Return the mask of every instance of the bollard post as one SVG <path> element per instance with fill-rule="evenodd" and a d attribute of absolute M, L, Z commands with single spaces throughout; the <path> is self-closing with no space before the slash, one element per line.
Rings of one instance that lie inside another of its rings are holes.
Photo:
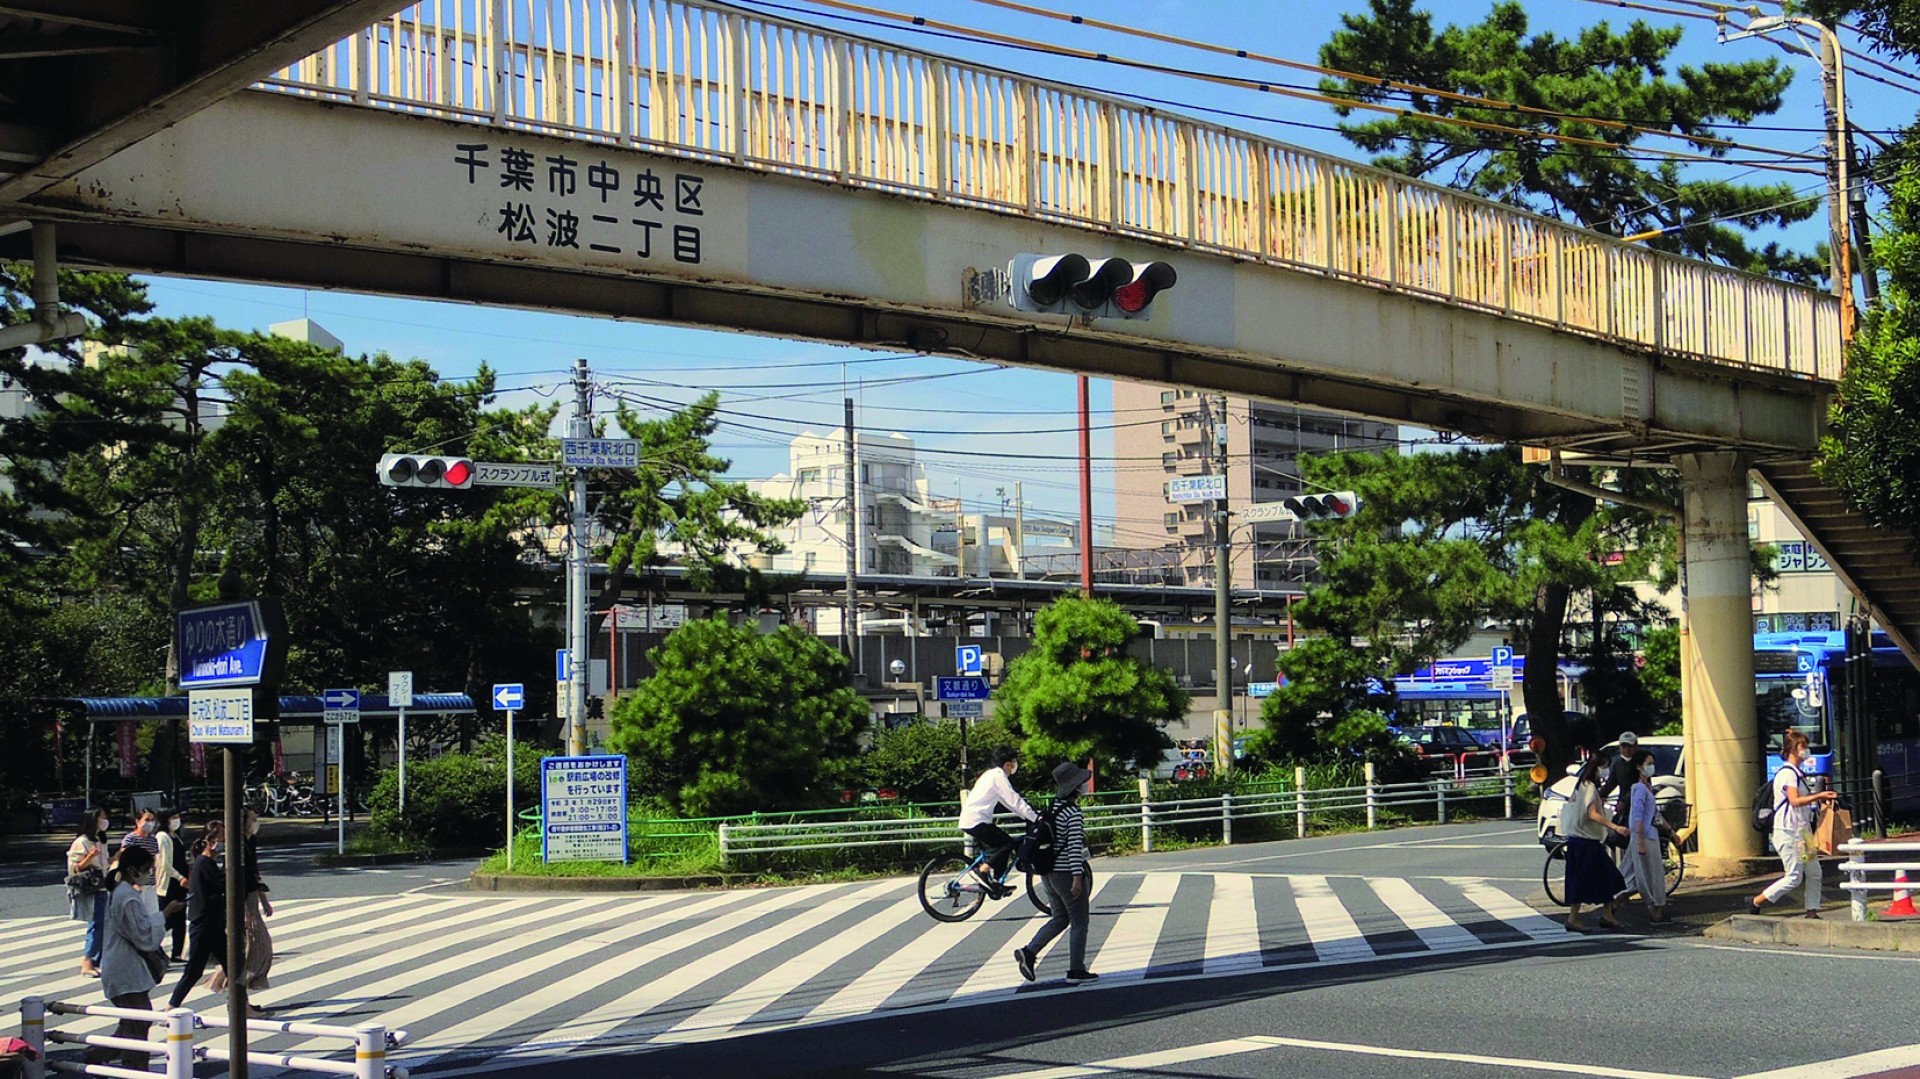
<path fill-rule="evenodd" d="M 1436 779 L 1435 784 L 1437 803 L 1437 824 L 1445 824 L 1447 820 L 1446 813 L 1445 784 L 1443 780 Z"/>
<path fill-rule="evenodd" d="M 1364 774 L 1366 810 L 1366 825 L 1369 830 L 1375 830 L 1377 823 L 1377 807 L 1376 772 L 1375 764 L 1370 761 L 1364 763 Z"/>
<path fill-rule="evenodd" d="M 1871 779 L 1875 831 L 1878 837 L 1885 840 L 1887 834 L 1887 828 L 1884 807 L 1884 794 L 1886 782 L 1886 773 L 1881 769 L 1874 769 Z"/>
<path fill-rule="evenodd" d="M 1514 788 L 1513 775 L 1503 755 L 1503 764 L 1501 777 L 1504 800 L 1504 809 L 1505 819 L 1510 820 L 1514 819 Z"/>
<path fill-rule="evenodd" d="M 1304 766 L 1296 766 L 1295 773 L 1296 795 L 1296 829 L 1298 838 L 1305 838 L 1307 833 L 1306 782 L 1306 771 Z"/>
<path fill-rule="evenodd" d="M 28 1044 L 29 1051 L 24 1067 L 24 1079 L 45 1079 L 45 1000 L 37 996 L 30 996 L 23 999 L 21 1006 L 21 1039 Z"/>
<path fill-rule="evenodd" d="M 718 825 L 718 855 L 721 866 L 726 867 L 729 861 L 729 824 L 723 821 Z"/>
<path fill-rule="evenodd" d="M 165 1068 L 166 1079 L 194 1079 L 194 1012 L 185 1008 L 176 1008 L 168 1011 Z"/>
<path fill-rule="evenodd" d="M 354 1069 L 356 1079 L 385 1079 L 386 1030 L 381 1024 L 365 1024 L 355 1028 L 356 1042 Z"/>
<path fill-rule="evenodd" d="M 1138 780 L 1140 799 L 1140 814 L 1142 845 L 1142 851 L 1150 854 L 1153 850 L 1151 824 L 1150 779 L 1142 775 Z"/>
<path fill-rule="evenodd" d="M 1222 794 L 1222 845 L 1232 845 L 1232 812 L 1233 802 L 1231 793 Z"/>

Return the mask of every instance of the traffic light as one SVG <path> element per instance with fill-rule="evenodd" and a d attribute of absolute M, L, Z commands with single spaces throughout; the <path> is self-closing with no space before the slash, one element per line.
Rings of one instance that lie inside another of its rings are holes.
<path fill-rule="evenodd" d="M 1149 318 L 1154 297 L 1174 286 L 1179 275 L 1170 264 L 1162 262 L 1134 263 L 1117 257 L 1092 260 L 1075 252 L 1061 255 L 1020 254 L 1009 263 L 1010 301 L 1015 310 L 1130 319 Z"/>
<path fill-rule="evenodd" d="M 386 486 L 455 489 L 467 489 L 473 485 L 475 469 L 472 461 L 466 458 L 409 454 L 385 454 L 380 460 L 376 470 L 381 482 Z"/>
<path fill-rule="evenodd" d="M 1280 502 L 1284 513 L 1297 520 L 1331 519 L 1344 519 L 1352 516 L 1360 508 L 1360 500 L 1353 491 L 1338 491 L 1321 494 L 1312 494 L 1289 497 Z"/>

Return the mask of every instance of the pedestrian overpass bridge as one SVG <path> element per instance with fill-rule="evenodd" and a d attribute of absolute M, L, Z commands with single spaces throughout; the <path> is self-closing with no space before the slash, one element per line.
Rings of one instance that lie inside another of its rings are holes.
<path fill-rule="evenodd" d="M 1535 446 L 1674 461 L 1687 481 L 1691 702 L 1696 762 L 1723 756 L 1736 778 L 1698 790 L 1708 833 L 1744 851 L 1753 837 L 1740 821 L 1756 770 L 1744 499 L 1752 469 L 1910 654 L 1920 634 L 1920 580 L 1900 538 L 1877 535 L 1837 503 L 1808 470 L 1842 364 L 1837 301 L 1815 290 L 1659 253 L 1423 182 L 1067 86 L 716 4 L 663 0 L 430 0 L 402 9 L 390 1 L 288 0 L 284 19 L 232 4 L 254 40 L 195 45 L 201 69 L 81 124 L 14 145 L 1 133 L 0 207 L 8 218 L 55 223 L 58 257 L 74 264 L 532 308 L 949 354 L 1289 402 Z M 1168 260 L 1180 278 L 1145 321 L 1087 320 L 1012 311 L 992 274 L 1018 252 L 1065 252 Z"/>

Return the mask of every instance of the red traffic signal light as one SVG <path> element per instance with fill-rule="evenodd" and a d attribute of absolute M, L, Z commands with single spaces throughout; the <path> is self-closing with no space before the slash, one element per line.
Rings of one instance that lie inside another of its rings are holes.
<path fill-rule="evenodd" d="M 1018 254 L 1008 265 L 1009 301 L 1016 310 L 1133 319 L 1150 317 L 1151 303 L 1158 294 L 1172 288 L 1179 278 L 1172 265 L 1162 262 L 1135 263 L 1121 258 L 1091 259 L 1075 252 L 1061 255 Z"/>
<path fill-rule="evenodd" d="M 1343 519 L 1352 516 L 1358 509 L 1361 501 L 1353 491 L 1339 491 L 1327 493 L 1295 496 L 1282 500 L 1281 505 L 1284 512 L 1295 519 L 1306 520 L 1329 518 Z"/>
<path fill-rule="evenodd" d="M 385 454 L 375 470 L 383 486 L 422 487 L 448 489 L 466 489 L 472 486 L 475 476 L 475 468 L 470 458 L 435 456 L 416 454 Z"/>

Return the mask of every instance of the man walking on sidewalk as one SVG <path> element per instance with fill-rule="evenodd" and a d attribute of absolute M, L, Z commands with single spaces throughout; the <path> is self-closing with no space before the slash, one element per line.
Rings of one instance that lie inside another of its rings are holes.
<path fill-rule="evenodd" d="M 1062 932 L 1069 930 L 1069 969 L 1066 979 L 1070 985 L 1090 982 L 1099 977 L 1085 966 L 1092 880 L 1083 814 L 1077 803 L 1080 791 L 1093 776 L 1089 770 L 1071 762 L 1063 762 L 1052 771 L 1057 797 L 1047 813 L 1053 826 L 1055 861 L 1043 879 L 1051 912 L 1050 920 L 1041 927 L 1026 947 L 1015 950 L 1014 957 L 1022 977 L 1029 981 L 1035 980 L 1038 955 Z"/>

